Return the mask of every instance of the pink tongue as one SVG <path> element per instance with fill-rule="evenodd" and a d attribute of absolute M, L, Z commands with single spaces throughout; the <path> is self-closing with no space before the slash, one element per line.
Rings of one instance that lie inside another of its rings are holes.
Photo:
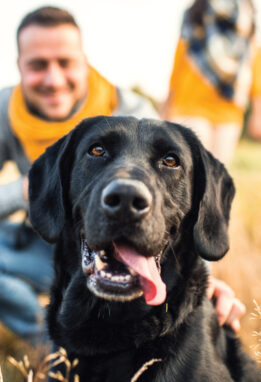
<path fill-rule="evenodd" d="M 121 261 L 127 265 L 137 273 L 140 277 L 140 282 L 144 295 L 147 304 L 152 305 L 160 305 L 165 301 L 166 297 L 166 286 L 163 282 L 159 274 L 156 264 L 155 259 L 152 257 L 147 258 L 126 247 L 119 246 L 115 246 L 116 253 Z"/>

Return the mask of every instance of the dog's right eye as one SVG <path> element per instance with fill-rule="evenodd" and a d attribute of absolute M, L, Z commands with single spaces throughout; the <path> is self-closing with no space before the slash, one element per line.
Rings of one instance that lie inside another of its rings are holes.
<path fill-rule="evenodd" d="M 88 151 L 89 155 L 94 156 L 103 156 L 105 152 L 105 150 L 103 146 L 99 144 L 95 144 L 91 146 Z"/>
<path fill-rule="evenodd" d="M 180 162 L 178 157 L 174 154 L 168 154 L 167 156 L 163 158 L 162 163 L 164 165 L 171 168 L 175 168 L 179 166 Z"/>

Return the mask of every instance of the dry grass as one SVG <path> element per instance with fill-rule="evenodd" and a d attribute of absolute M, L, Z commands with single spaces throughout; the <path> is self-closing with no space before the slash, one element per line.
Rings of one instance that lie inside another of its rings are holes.
<path fill-rule="evenodd" d="M 252 347 L 254 351 L 255 356 L 258 363 L 261 363 L 261 331 L 254 331 L 253 334 L 254 337 L 256 337 L 257 344 Z M 259 321 L 260 324 L 261 318 L 261 305 L 257 305 L 259 304 L 254 300 L 255 307 L 255 311 L 256 312 L 252 313 L 252 318 L 255 320 Z"/>
<path fill-rule="evenodd" d="M 234 290 L 236 294 L 246 305 L 247 312 L 241 321 L 242 328 L 240 334 L 247 351 L 261 363 L 261 290 L 260 286 L 261 264 L 261 160 L 261 144 L 247 141 L 242 141 L 237 150 L 233 164 L 230 171 L 235 181 L 237 192 L 232 211 L 230 228 L 231 248 L 227 256 L 219 262 L 213 265 L 213 274 L 227 282 Z M 47 349 L 39 349 L 35 351 L 4 328 L 0 326 L 0 358 L 4 382 L 42 382 L 46 371 L 46 361 Z M 64 357 L 66 358 L 65 354 L 56 355 L 53 359 L 51 354 L 51 361 L 56 362 Z M 7 179 L 14 168 L 9 165 Z M 64 381 L 67 380 L 56 374 L 57 380 Z M 8 360 L 8 356 L 13 357 L 11 362 L 17 366 L 15 368 Z M 75 365 L 67 364 L 70 370 Z M 17 359 L 23 362 L 17 364 Z M 39 371 L 44 367 L 44 373 Z M 27 373 L 26 377 L 24 373 L 23 367 Z M 0 382 L 2 377 L 0 369 Z M 28 358 L 23 357 L 28 354 Z"/>
<path fill-rule="evenodd" d="M 10 356 L 8 358 L 9 363 L 13 365 L 20 373 L 23 377 L 24 381 L 29 382 L 37 382 L 46 381 L 48 375 L 49 376 L 58 381 L 65 382 L 69 382 L 70 375 L 72 370 L 77 366 L 79 360 L 75 359 L 71 364 L 67 356 L 66 349 L 61 348 L 56 352 L 48 355 L 40 362 L 35 371 L 30 363 L 29 359 L 26 354 L 21 361 L 18 361 L 14 358 Z M 54 368 L 62 363 L 65 367 L 65 371 L 64 375 L 59 371 L 49 371 Z M 73 382 L 79 382 L 79 376 L 75 374 Z"/>
<path fill-rule="evenodd" d="M 12 357 L 17 360 L 24 360 L 24 357 L 27 356 L 30 363 L 31 368 L 35 371 L 41 363 L 44 358 L 49 352 L 49 347 L 45 345 L 39 346 L 38 345 L 36 349 L 32 347 L 25 342 L 21 340 L 16 336 L 4 327 L 0 325 L 0 366 L 1 366 L 4 379 L 4 382 L 24 382 L 25 380 L 24 376 L 20 372 L 17 368 L 13 367 L 13 365 L 8 361 L 8 357 Z"/>

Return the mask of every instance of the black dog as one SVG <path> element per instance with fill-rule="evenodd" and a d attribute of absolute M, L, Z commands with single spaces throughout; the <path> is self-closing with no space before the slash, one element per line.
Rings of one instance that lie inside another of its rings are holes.
<path fill-rule="evenodd" d="M 79 358 L 79 364 L 74 372 L 80 374 L 80 382 L 127 382 L 131 381 L 200 382 L 226 382 L 230 381 L 255 382 L 261 381 L 261 372 L 252 359 L 243 351 L 238 339 L 230 329 L 219 327 L 214 308 L 206 296 L 207 272 L 204 260 L 215 261 L 224 256 L 228 249 L 228 237 L 227 232 L 230 208 L 234 193 L 233 182 L 224 167 L 205 149 L 190 130 L 179 125 L 153 120 L 140 120 L 130 117 L 98 117 L 84 120 L 76 129 L 49 148 L 33 165 L 30 174 L 30 218 L 35 229 L 47 242 L 57 242 L 55 261 L 56 276 L 52 289 L 48 317 L 50 335 L 56 345 L 66 348 L 70 359 Z"/>

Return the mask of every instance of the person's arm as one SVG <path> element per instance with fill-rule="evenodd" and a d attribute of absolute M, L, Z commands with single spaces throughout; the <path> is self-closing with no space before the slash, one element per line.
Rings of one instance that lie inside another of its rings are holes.
<path fill-rule="evenodd" d="M 114 116 L 124 116 L 129 115 L 133 116 L 137 118 L 152 118 L 159 119 L 159 116 L 149 100 L 142 96 L 132 91 L 125 89 L 121 89 L 117 88 L 118 105 L 117 109 L 113 113 Z"/>
<path fill-rule="evenodd" d="M 28 185 L 27 187 L 27 178 L 21 177 L 20 178 L 12 182 L 0 186 L 0 220 L 6 218 L 13 213 L 17 211 L 22 209 L 27 210 L 27 203 L 26 198 Z"/>
<path fill-rule="evenodd" d="M 261 60 L 261 45 L 254 45 L 254 55 L 252 69 L 252 84 L 250 94 L 250 114 L 248 118 L 247 125 L 247 133 L 251 138 L 261 140 L 261 74 L 260 70 Z"/>
<path fill-rule="evenodd" d="M 23 151 L 13 134 L 11 129 L 8 114 L 9 102 L 13 89 L 14 88 L 11 87 L 0 90 L 0 170 L 2 170 L 7 161 L 13 161 L 18 165 L 18 160 L 22 163 L 21 168 L 18 166 L 20 172 L 24 174 L 28 171 L 26 164 L 27 160 Z M 27 203 L 26 201 L 28 184 L 27 177 L 21 176 L 20 178 L 7 184 L 0 184 L 0 220 L 6 218 L 13 213 L 21 209 L 27 209 Z M 11 154 L 15 152 L 15 157 Z"/>
<path fill-rule="evenodd" d="M 261 94 L 260 96 L 253 99 L 252 98 L 251 105 L 251 109 L 249 118 L 247 124 L 247 129 L 248 135 L 252 138 L 257 140 L 261 140 Z"/>

